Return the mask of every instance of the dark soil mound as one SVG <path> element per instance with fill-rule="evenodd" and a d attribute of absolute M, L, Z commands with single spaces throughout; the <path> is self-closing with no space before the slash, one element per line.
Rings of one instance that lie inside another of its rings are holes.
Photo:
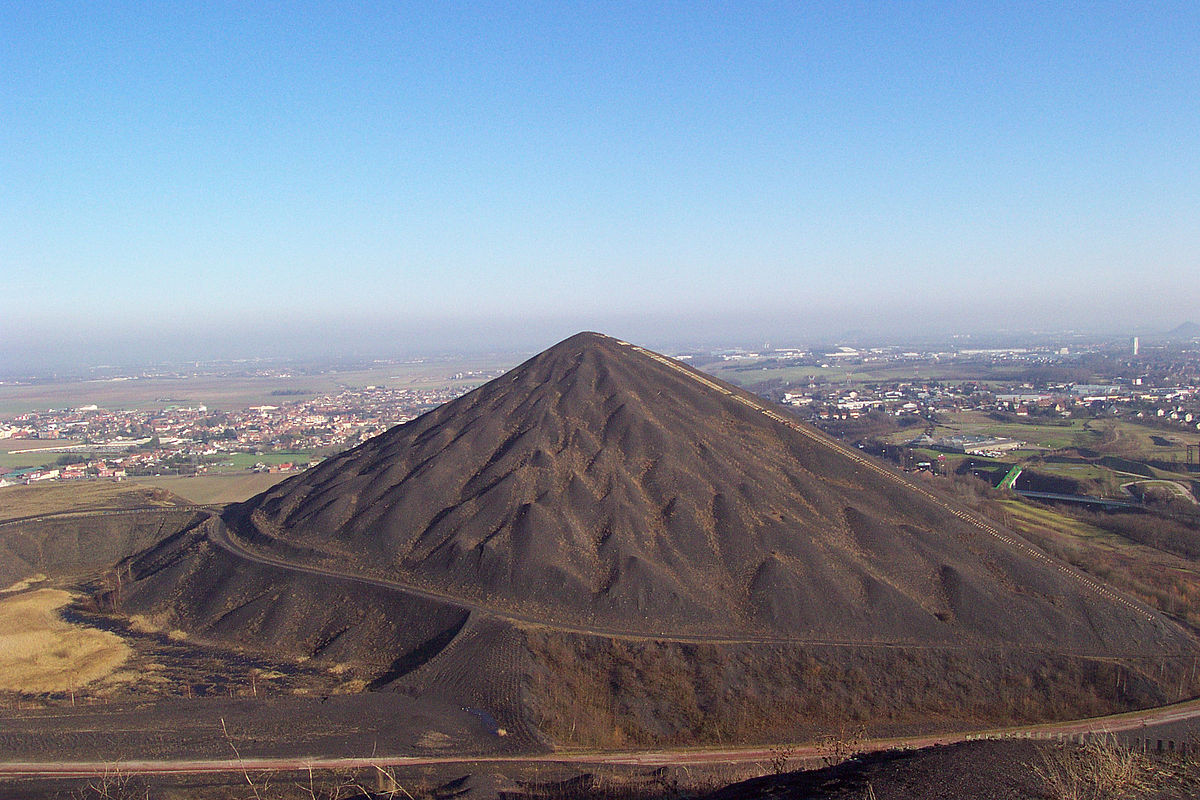
<path fill-rule="evenodd" d="M 783 800 L 861 800 L 866 796 L 880 800 L 1022 800 L 1042 796 L 1042 786 L 1032 767 L 1041 763 L 1039 748 L 1058 745 L 1040 745 L 1025 741 L 981 741 L 910 751 L 892 751 L 869 755 L 829 768 L 753 779 L 732 785 L 706 796 L 705 800 L 732 800 L 750 797 Z"/>
<path fill-rule="evenodd" d="M 704 800 L 741 800 L 748 797 L 763 800 L 939 800 L 1028 800 L 1032 798 L 1087 797 L 1137 797 L 1146 800 L 1190 800 L 1196 797 L 1195 775 L 1175 764 L 1145 759 L 1137 761 L 1135 786 L 1114 787 L 1112 779 L 1083 767 L 1070 774 L 1079 782 L 1071 784 L 1077 794 L 1054 791 L 1045 774 L 1068 775 L 1055 765 L 1063 764 L 1063 754 L 1079 754 L 1080 745 L 1043 742 L 1000 740 L 967 742 L 912 751 L 888 751 L 859 757 L 833 767 L 753 779 L 731 785 L 705 796 Z"/>
<path fill-rule="evenodd" d="M 78 576 L 108 569 L 119 560 L 157 543 L 165 537 L 198 525 L 207 515 L 189 508 L 175 510 L 165 507 L 161 510 L 116 511 L 54 515 L 0 523 L 0 589 L 36 573 L 57 577 Z"/>
<path fill-rule="evenodd" d="M 1049 561 L 1038 560 L 963 518 L 955 508 L 798 423 L 787 424 L 754 397 L 668 359 L 598 334 L 574 335 L 484 387 L 256 496 L 230 516 L 231 526 L 262 548 L 455 593 L 498 609 L 645 633 L 753 632 L 857 642 L 949 642 L 970 638 L 1058 646 L 1075 651 L 1139 650 L 1179 635 L 1161 620 L 1113 602 Z"/>
<path fill-rule="evenodd" d="M 588 745 L 794 740 L 851 718 L 890 732 L 1102 714 L 1170 701 L 1196 686 L 1194 639 L 1166 618 L 1129 602 L 941 497 L 933 482 L 920 486 L 736 389 L 651 352 L 596 334 L 581 334 L 562 342 L 495 381 L 285 482 L 197 528 L 163 542 L 127 562 L 128 581 L 106 595 L 115 607 L 214 643 L 265 650 L 349 670 L 364 686 L 448 699 L 526 740 Z"/>

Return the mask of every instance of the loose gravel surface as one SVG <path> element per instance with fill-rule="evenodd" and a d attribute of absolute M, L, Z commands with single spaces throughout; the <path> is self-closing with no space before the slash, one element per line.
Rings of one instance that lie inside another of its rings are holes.
<path fill-rule="evenodd" d="M 893 751 L 874 754 L 829 768 L 764 777 L 733 784 L 708 795 L 704 800 L 741 800 L 749 798 L 788 800 L 1032 800 L 1059 798 L 1037 773 L 1046 763 L 1044 755 L 1065 746 L 1057 743 L 1021 741 L 979 741 L 908 751 Z M 1141 762 L 1136 785 L 1120 790 L 1094 789 L 1089 785 L 1077 796 L 1129 800 L 1191 800 L 1200 795 L 1199 771 L 1189 770 L 1177 761 L 1145 759 Z"/>

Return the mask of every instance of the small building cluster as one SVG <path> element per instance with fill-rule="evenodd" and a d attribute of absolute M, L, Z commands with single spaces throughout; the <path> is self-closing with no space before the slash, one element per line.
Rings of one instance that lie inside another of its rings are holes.
<path fill-rule="evenodd" d="M 468 388 L 400 389 L 370 386 L 277 405 L 256 405 L 232 411 L 213 410 L 204 405 L 171 407 L 155 410 L 110 410 L 93 405 L 25 413 L 0 421 L 0 439 L 22 440 L 23 447 L 9 450 L 10 456 L 27 456 L 28 465 L 0 467 L 0 486 L 49 480 L 69 480 L 163 474 L 200 474 L 230 465 L 230 456 L 276 452 L 331 453 L 348 448 L 464 393 Z M 259 462 L 246 468 L 274 472 L 302 468 L 312 461 L 308 458 L 277 464 Z"/>

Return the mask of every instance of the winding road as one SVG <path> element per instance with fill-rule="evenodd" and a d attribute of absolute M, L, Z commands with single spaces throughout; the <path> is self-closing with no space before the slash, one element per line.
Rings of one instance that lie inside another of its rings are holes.
<path fill-rule="evenodd" d="M 783 644 L 822 647 L 852 647 L 938 651 L 1042 652 L 1105 661 L 1144 660 L 1151 657 L 1141 653 L 1134 654 L 1077 652 L 1051 646 L 1042 647 L 1032 644 L 960 639 L 943 643 L 922 643 L 907 641 L 872 641 L 798 636 L 693 634 L 642 631 L 607 627 L 593 624 L 582 625 L 521 613 L 400 581 L 293 562 L 251 549 L 217 518 L 208 533 L 209 541 L 238 558 L 266 566 L 324 578 L 376 587 L 446 604 L 465 610 L 516 624 L 567 633 L 625 641 L 723 645 L 754 644 Z M 1153 658 L 1169 655 L 1192 655 L 1157 653 Z"/>

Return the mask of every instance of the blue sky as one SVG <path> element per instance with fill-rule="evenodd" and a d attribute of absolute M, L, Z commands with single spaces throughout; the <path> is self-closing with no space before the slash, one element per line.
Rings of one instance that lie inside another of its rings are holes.
<path fill-rule="evenodd" d="M 392 338 L 456 330 L 465 345 L 533 328 L 549 340 L 585 327 L 660 336 L 744 331 L 749 335 L 832 335 L 843 328 L 896 329 L 920 320 L 935 327 L 1168 328 L 1200 311 L 1200 9 L 1197 3 L 614 3 L 146 4 L 7 2 L 0 9 L 0 325 L 17 349 L 72 348 L 79 332 L 103 326 L 113 341 L 231 339 L 249 350 L 300 325 L 330 346 L 384 330 Z"/>

